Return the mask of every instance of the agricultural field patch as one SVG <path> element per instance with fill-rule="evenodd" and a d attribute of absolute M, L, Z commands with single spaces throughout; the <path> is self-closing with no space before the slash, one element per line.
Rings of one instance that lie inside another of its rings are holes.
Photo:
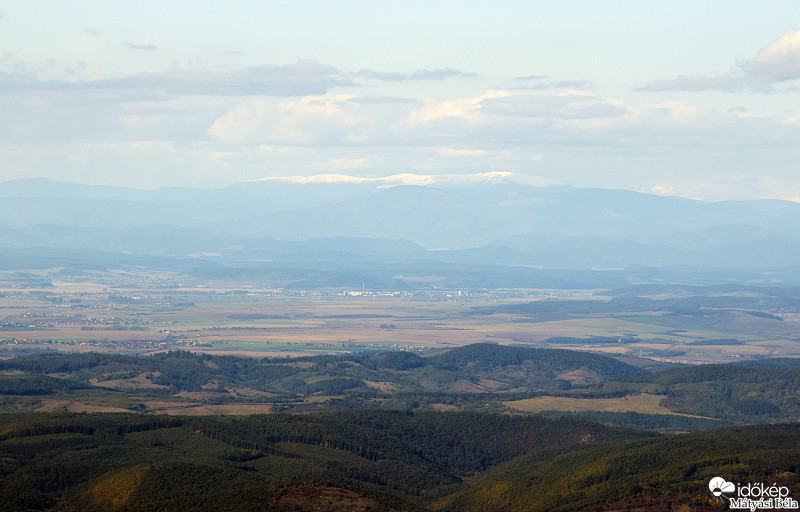
<path fill-rule="evenodd" d="M 642 393 L 618 398 L 576 398 L 553 396 L 545 396 L 520 400 L 503 402 L 504 405 L 512 409 L 528 412 L 557 411 L 594 411 L 617 412 L 631 412 L 645 414 L 678 414 L 659 404 L 667 397 L 663 395 L 654 395 Z"/>
<path fill-rule="evenodd" d="M 103 387 L 117 389 L 168 389 L 168 386 L 153 383 L 150 376 L 153 374 L 143 372 L 131 378 L 123 379 L 116 379 L 102 380 L 95 378 L 91 379 L 90 381 L 93 385 Z"/>

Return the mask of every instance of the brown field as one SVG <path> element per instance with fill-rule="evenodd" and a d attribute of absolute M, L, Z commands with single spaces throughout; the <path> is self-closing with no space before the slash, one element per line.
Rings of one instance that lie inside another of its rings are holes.
<path fill-rule="evenodd" d="M 752 345 L 734 345 L 728 346 L 722 345 L 724 346 L 718 346 L 719 350 L 724 354 L 732 357 L 736 357 L 744 355 L 762 355 L 766 356 L 771 354 L 775 347 Z"/>
<path fill-rule="evenodd" d="M 246 415 L 271 413 L 273 409 L 272 403 L 261 403 L 207 404 L 201 403 L 164 400 L 157 401 L 151 400 L 143 400 L 144 408 L 140 412 L 151 414 L 186 415 Z M 43 399 L 32 405 L 29 409 L 38 412 L 73 412 L 77 413 L 108 412 L 130 413 L 131 410 L 109 404 L 105 404 L 100 400 L 83 401 L 79 399 L 72 400 L 66 399 Z M 4 410 L 23 410 L 21 405 L 14 408 L 4 407 Z"/>
<path fill-rule="evenodd" d="M 264 358 L 264 357 L 277 358 L 289 358 L 307 356 L 325 352 L 318 350 L 312 351 L 293 351 L 289 350 L 285 351 L 267 350 L 262 351 L 256 350 L 224 350 L 200 348 L 194 348 L 191 347 L 184 349 L 190 352 L 199 353 L 207 353 L 207 354 L 243 357 Z M 174 349 L 164 349 L 157 351 L 151 353 L 163 352 L 167 352 Z"/>
<path fill-rule="evenodd" d="M 226 398 L 230 396 L 226 393 L 213 391 L 200 391 L 196 392 L 190 391 L 182 391 L 173 395 L 193 401 L 201 401 L 211 399 Z"/>
<path fill-rule="evenodd" d="M 129 413 L 130 411 L 126 409 L 107 405 L 99 405 L 81 402 L 82 401 L 72 400 L 43 399 L 40 406 L 33 410 L 40 412 L 73 412 L 77 413 L 86 412 L 120 412 Z"/>
<path fill-rule="evenodd" d="M 344 510 L 359 512 L 377 509 L 379 505 L 376 501 L 346 489 L 328 486 L 305 486 L 301 487 L 294 487 L 286 489 L 274 503 L 283 510 L 314 510 L 324 512 L 332 512 Z"/>
<path fill-rule="evenodd" d="M 666 399 L 666 395 L 655 395 L 642 393 L 618 398 L 601 398 L 591 399 L 545 396 L 520 400 L 503 402 L 504 405 L 512 409 L 534 413 L 551 410 L 560 411 L 596 411 L 619 412 L 633 412 L 645 414 L 664 414 L 684 416 L 692 416 L 687 414 L 676 413 L 660 405 L 661 400 Z"/>
<path fill-rule="evenodd" d="M 600 353 L 610 355 L 622 355 L 627 354 L 632 350 L 626 346 L 619 346 L 585 345 L 583 346 L 570 346 L 569 349 L 574 350 L 587 351 Z M 557 347 L 553 346 L 553 348 L 563 348 L 561 347 Z"/>
<path fill-rule="evenodd" d="M 431 404 L 431 408 L 434 410 L 443 412 L 456 411 L 458 410 L 458 407 L 454 405 L 449 404 L 433 403 L 435 404 Z"/>
<path fill-rule="evenodd" d="M 636 343 L 629 345 L 629 349 L 634 350 L 650 349 L 651 350 L 667 350 L 675 346 L 675 344 L 651 343 Z"/>
<path fill-rule="evenodd" d="M 97 379 L 91 379 L 91 383 L 96 386 L 125 390 L 134 389 L 167 389 L 168 386 L 156 384 L 154 383 L 148 378 L 146 373 L 142 373 L 133 378 L 127 379 L 116 379 L 101 381 Z"/>
<path fill-rule="evenodd" d="M 98 506 L 103 510 L 115 510 L 121 508 L 130 498 L 142 481 L 148 469 L 148 465 L 144 464 L 129 467 L 114 473 L 104 475 L 90 487 L 87 494 L 90 498 L 93 504 Z"/>
<path fill-rule="evenodd" d="M 247 398 L 262 398 L 278 396 L 276 394 L 264 391 L 254 389 L 250 388 L 235 388 L 228 391 L 236 396 Z"/>
<path fill-rule="evenodd" d="M 392 383 L 388 382 L 378 382 L 374 381 L 364 380 L 364 382 L 368 387 L 382 391 L 386 392 L 393 391 L 397 388 Z"/>
<path fill-rule="evenodd" d="M 450 389 L 457 392 L 468 393 L 477 393 L 484 392 L 487 390 L 484 387 L 466 380 L 459 380 L 450 384 Z"/>
<path fill-rule="evenodd" d="M 560 373 L 556 378 L 570 382 L 570 384 L 579 386 L 597 383 L 601 381 L 600 377 L 594 372 L 584 369 L 578 369 Z"/>
<path fill-rule="evenodd" d="M 569 299 L 571 291 L 534 290 L 516 291 L 517 297 L 504 293 L 448 297 L 444 295 L 349 296 L 318 292 L 285 293 L 241 287 L 234 290 L 231 286 L 200 288 L 131 288 L 131 277 L 142 277 L 134 271 L 98 273 L 96 282 L 87 278 L 74 282 L 56 281 L 52 287 L 23 289 L 7 286 L 10 295 L 0 297 L 0 347 L 10 353 L 19 348 L 53 348 L 57 350 L 150 353 L 177 349 L 225 355 L 261 357 L 298 356 L 380 348 L 422 350 L 488 342 L 586 350 L 610 354 L 624 354 L 669 360 L 717 362 L 750 356 L 800 356 L 800 342 L 793 339 L 800 330 L 800 315 L 782 314 L 782 323 L 737 312 L 724 312 L 716 316 L 678 317 L 649 312 L 596 314 L 583 316 L 553 315 L 545 319 L 505 313 L 473 315 L 473 308 L 525 302 L 541 297 Z M 613 346 L 576 343 L 547 345 L 544 340 L 554 337 L 587 338 L 593 336 L 637 337 L 640 342 Z M 744 341 L 746 345 L 693 345 L 693 340 L 735 338 Z M 146 279 L 156 283 L 180 281 L 177 276 L 168 272 L 147 273 Z M 148 383 L 129 379 L 132 387 Z M 101 385 L 128 386 L 123 381 Z M 585 292 L 576 296 L 584 300 L 591 298 Z M 49 276 L 48 271 L 35 271 L 36 275 Z"/>
<path fill-rule="evenodd" d="M 311 395 L 303 397 L 303 402 L 311 404 L 316 403 L 323 403 L 328 401 L 332 399 L 341 399 L 345 397 L 342 395 L 337 395 L 333 396 L 329 395 Z"/>
<path fill-rule="evenodd" d="M 272 404 L 205 404 L 201 405 L 189 404 L 185 404 L 177 402 L 159 402 L 157 408 L 150 407 L 151 403 L 146 403 L 149 409 L 145 411 L 151 413 L 173 415 L 241 415 L 266 414 L 272 412 Z"/>

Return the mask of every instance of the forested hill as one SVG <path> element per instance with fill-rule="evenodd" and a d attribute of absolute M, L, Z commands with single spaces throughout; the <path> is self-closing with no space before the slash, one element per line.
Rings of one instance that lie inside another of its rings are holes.
<path fill-rule="evenodd" d="M 631 376 L 641 372 L 637 368 L 605 356 L 558 349 L 540 349 L 480 344 L 457 348 L 432 357 L 425 357 L 409 352 L 302 357 L 289 360 L 282 358 L 257 359 L 174 352 L 142 357 L 93 353 L 47 354 L 0 361 L 0 369 L 21 371 L 31 375 L 49 375 L 49 381 L 36 381 L 39 387 L 49 382 L 54 391 L 60 387 L 107 387 L 158 394 L 202 391 L 211 388 L 223 394 L 237 388 L 249 388 L 278 395 L 369 391 L 368 383 L 380 382 L 396 391 L 455 391 L 496 392 L 568 389 L 575 385 Z M 0 379 L 0 394 L 34 394 L 31 381 L 19 375 L 2 375 Z"/>
<path fill-rule="evenodd" d="M 443 512 L 485 512 L 532 511 L 567 512 L 589 510 L 604 510 L 650 512 L 670 510 L 720 511 L 725 506 L 708 492 L 708 481 L 720 475 L 733 482 L 763 482 L 767 485 L 786 486 L 792 497 L 800 496 L 800 479 L 798 475 L 800 455 L 800 427 L 796 424 L 730 428 L 678 436 L 666 436 L 574 450 L 551 458 L 542 458 L 535 455 L 522 456 L 489 472 L 474 480 L 464 489 L 439 501 L 434 508 Z"/>
<path fill-rule="evenodd" d="M 753 361 L 741 364 L 689 366 L 647 373 L 608 357 L 583 352 L 481 344 L 430 354 L 392 352 L 261 359 L 178 352 L 161 353 L 146 357 L 91 353 L 54 353 L 0 361 L 0 399 L 6 413 L 0 413 L 0 502 L 2 510 L 154 511 L 158 510 L 383 511 L 586 511 L 611 510 L 648 512 L 689 507 L 693 510 L 719 510 L 706 486 L 711 477 L 786 485 L 794 496 L 800 496 L 800 403 L 800 360 Z M 583 408 L 588 403 L 646 404 L 652 398 L 659 407 L 656 413 Z M 538 415 L 520 405 L 540 400 L 553 405 Z M 131 411 L 144 414 L 26 412 L 28 411 Z M 668 432 L 715 429 L 680 435 L 656 435 L 654 431 Z M 776 423 L 723 429 L 718 426 L 748 423 Z M 615 427 L 611 424 L 649 428 L 651 432 Z"/>
<path fill-rule="evenodd" d="M 0 407 L 6 411 L 36 411 L 62 407 L 71 410 L 107 410 L 149 413 L 196 411 L 202 414 L 270 412 L 301 412 L 364 409 L 445 409 L 530 412 L 567 411 L 597 421 L 640 428 L 694 430 L 726 425 L 800 420 L 800 360 L 784 359 L 678 367 L 651 373 L 603 355 L 575 351 L 477 343 L 426 356 L 405 351 L 261 359 L 180 352 L 161 353 L 148 356 L 90 353 L 51 353 L 0 361 Z M 525 402 L 541 395 L 552 397 L 547 408 Z M 602 405 L 607 400 L 623 400 L 623 404 Z"/>
<path fill-rule="evenodd" d="M 800 402 L 797 398 L 800 393 L 800 359 L 785 358 L 729 364 L 712 364 L 681 367 L 648 374 L 642 374 L 620 382 L 602 383 L 601 389 L 627 393 L 635 391 L 643 391 L 667 396 L 661 404 L 676 412 L 715 418 L 737 423 L 749 423 L 800 420 Z"/>
<path fill-rule="evenodd" d="M 674 436 L 659 436 L 572 420 L 476 413 L 352 411 L 308 415 L 280 414 L 243 417 L 177 417 L 123 414 L 0 414 L 0 500 L 4 511 L 46 510 L 193 511 L 377 511 L 394 512 L 434 510 L 466 512 L 634 510 L 644 512 L 690 507 L 694 510 L 719 510 L 707 488 L 711 477 L 722 476 L 735 482 L 766 482 L 786 485 L 793 497 L 799 494 L 800 427 L 795 424 L 757 426 Z"/>
<path fill-rule="evenodd" d="M 459 372 L 489 372 L 501 368 L 527 365 L 538 368 L 543 371 L 549 370 L 555 372 L 576 369 L 586 369 L 605 379 L 622 378 L 642 373 L 642 370 L 607 356 L 570 350 L 532 348 L 517 346 L 504 346 L 485 343 L 470 345 L 450 350 L 443 354 L 424 359 L 425 364 L 442 369 Z"/>
<path fill-rule="evenodd" d="M 435 497 L 447 495 L 467 477 L 524 454 L 550 455 L 579 446 L 643 437 L 641 433 L 616 429 L 581 421 L 552 421 L 543 418 L 469 413 L 410 413 L 373 411 L 310 415 L 273 415 L 199 418 L 132 415 L 0 415 L 0 500 L 4 511 L 41 510 L 154 510 L 209 511 L 243 510 L 420 511 Z"/>

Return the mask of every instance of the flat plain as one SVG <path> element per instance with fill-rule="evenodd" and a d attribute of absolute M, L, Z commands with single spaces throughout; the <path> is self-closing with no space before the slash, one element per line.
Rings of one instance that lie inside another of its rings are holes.
<path fill-rule="evenodd" d="M 611 307 L 602 312 L 570 311 L 571 305 L 612 304 L 614 297 L 601 290 L 512 289 L 493 290 L 419 290 L 389 293 L 379 290 L 285 290 L 252 288 L 247 282 L 220 287 L 183 284 L 176 276 L 144 272 L 137 274 L 129 272 L 89 275 L 93 279 L 53 280 L 50 287 L 20 287 L 12 274 L 0 275 L 0 349 L 6 356 L 44 348 L 72 351 L 100 351 L 148 354 L 174 349 L 258 357 L 307 355 L 372 350 L 431 350 L 485 342 L 594 351 L 611 355 L 645 357 L 674 362 L 726 362 L 743 358 L 800 356 L 800 314 L 788 309 L 753 310 L 746 307 L 709 307 L 681 313 L 649 307 L 640 311 Z M 538 304 L 546 306 L 547 313 L 537 313 Z M 668 302 L 669 297 L 658 296 L 657 301 Z"/>

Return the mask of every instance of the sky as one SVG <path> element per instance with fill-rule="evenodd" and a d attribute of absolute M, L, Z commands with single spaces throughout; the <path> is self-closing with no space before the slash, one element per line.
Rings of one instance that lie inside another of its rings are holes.
<path fill-rule="evenodd" d="M 624 189 L 708 200 L 773 198 L 800 201 L 800 1 L 782 1 L 501 1 L 245 1 L 229 2 L 169 0 L 135 2 L 8 0 L 0 3 L 0 181 L 39 177 L 71 182 L 144 188 L 177 187 L 215 188 L 261 178 L 331 174 L 373 178 L 398 174 L 463 175 L 507 173 L 525 183 Z"/>

